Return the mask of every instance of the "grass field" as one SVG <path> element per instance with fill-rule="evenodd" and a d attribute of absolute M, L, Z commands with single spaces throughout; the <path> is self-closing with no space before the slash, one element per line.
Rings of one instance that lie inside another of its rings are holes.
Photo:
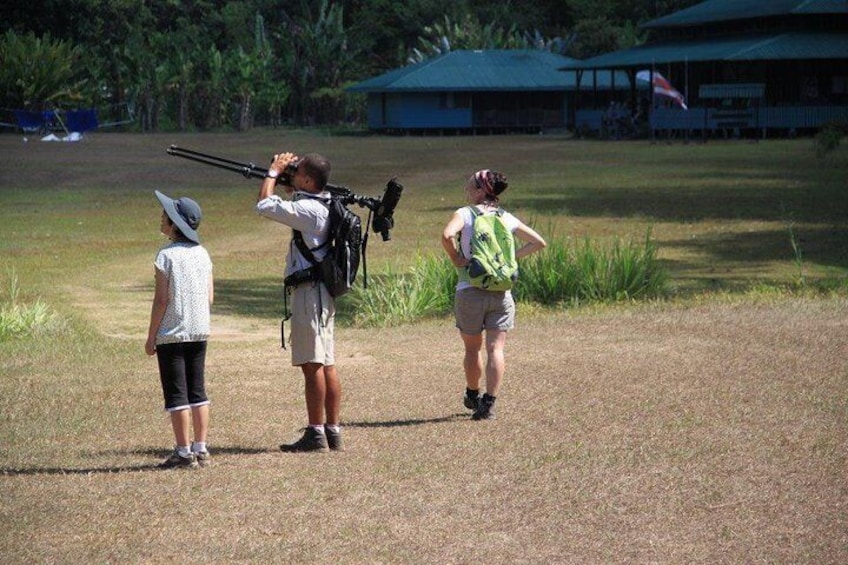
<path fill-rule="evenodd" d="M 848 153 L 844 147 L 819 160 L 810 140 L 694 144 L 600 143 L 553 136 L 413 137 L 328 136 L 319 131 L 262 130 L 247 134 L 97 134 L 75 144 L 23 143 L 18 135 L 0 135 L 0 303 L 7 301 L 15 279 L 19 303 L 47 305 L 57 322 L 34 337 L 0 339 L 0 553 L 3 563 L 219 562 L 356 563 L 848 563 Z M 461 345 L 449 317 L 389 329 L 339 328 L 337 350 L 344 389 L 343 418 L 349 451 L 337 455 L 284 455 L 275 447 L 296 438 L 305 420 L 301 378 L 279 346 L 280 278 L 289 233 L 252 212 L 259 181 L 165 155 L 171 144 L 260 164 L 280 150 L 324 152 L 334 163 L 334 182 L 375 197 L 394 175 L 406 186 L 389 243 L 372 236 L 368 249 L 369 274 L 409 267 L 422 254 L 439 253 L 439 230 L 461 201 L 464 178 L 480 167 L 501 168 L 511 180 L 504 204 L 548 237 L 642 240 L 649 229 L 671 278 L 671 295 L 665 300 L 564 308 L 522 307 L 507 344 L 507 373 L 495 422 L 471 422 L 462 406 Z M 201 233 L 215 263 L 216 293 L 208 365 L 213 466 L 196 472 L 161 472 L 153 469 L 171 447 L 171 433 L 161 403 L 156 364 L 143 351 L 153 285 L 152 260 L 162 241 L 154 189 L 198 199 L 205 213 Z"/>

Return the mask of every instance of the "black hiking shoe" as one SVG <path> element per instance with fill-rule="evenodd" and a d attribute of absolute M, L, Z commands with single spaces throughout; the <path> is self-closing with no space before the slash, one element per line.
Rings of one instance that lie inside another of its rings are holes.
<path fill-rule="evenodd" d="M 477 410 L 480 400 L 479 391 L 473 391 L 467 388 L 465 393 L 463 397 L 463 403 L 465 407 L 470 410 Z"/>
<path fill-rule="evenodd" d="M 158 467 L 162 469 L 191 468 L 196 468 L 198 464 L 195 456 L 192 452 L 185 456 L 179 454 L 176 448 Z"/>
<path fill-rule="evenodd" d="M 211 463 L 211 458 L 210 454 L 208 450 L 204 450 L 202 451 L 194 452 L 195 457 L 198 464 L 201 467 L 209 466 Z"/>
<path fill-rule="evenodd" d="M 344 441 L 343 440 L 341 430 L 335 432 L 325 426 L 325 432 L 327 444 L 330 450 L 334 451 L 343 452 L 345 451 Z"/>
<path fill-rule="evenodd" d="M 280 445 L 280 450 L 284 452 L 327 452 L 329 449 L 326 435 L 317 431 L 311 427 L 307 427 L 302 437 L 294 443 Z"/>
<path fill-rule="evenodd" d="M 488 395 L 489 394 L 484 394 L 480 400 L 477 407 L 472 416 L 472 420 L 490 420 L 496 418 L 494 405 L 495 401 L 495 398 Z"/>

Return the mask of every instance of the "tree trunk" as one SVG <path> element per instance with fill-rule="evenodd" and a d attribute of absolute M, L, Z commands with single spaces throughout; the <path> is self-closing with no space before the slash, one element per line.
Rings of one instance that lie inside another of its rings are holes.
<path fill-rule="evenodd" d="M 243 95 L 240 111 L 238 126 L 238 131 L 247 131 L 251 126 L 250 119 L 252 110 L 251 97 L 249 94 Z"/>
<path fill-rule="evenodd" d="M 187 131 L 188 96 L 187 88 L 185 86 L 180 86 L 179 92 L 178 126 L 180 131 L 183 132 Z"/>

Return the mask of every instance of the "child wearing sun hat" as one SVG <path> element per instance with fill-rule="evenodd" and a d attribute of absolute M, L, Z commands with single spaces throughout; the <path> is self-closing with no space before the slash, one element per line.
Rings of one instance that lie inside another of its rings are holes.
<path fill-rule="evenodd" d="M 155 195 L 163 207 L 160 230 L 170 241 L 158 251 L 155 261 L 155 289 L 145 353 L 157 356 L 166 410 L 169 414 L 175 439 L 175 449 L 160 466 L 164 468 L 191 468 L 207 464 L 210 460 L 206 443 L 209 420 L 209 402 L 205 388 L 205 361 L 208 338 L 210 334 L 210 307 L 214 298 L 212 263 L 208 253 L 201 244 L 197 231 L 202 215 L 200 207 L 194 200 L 184 197 L 175 200 L 156 190 Z"/>

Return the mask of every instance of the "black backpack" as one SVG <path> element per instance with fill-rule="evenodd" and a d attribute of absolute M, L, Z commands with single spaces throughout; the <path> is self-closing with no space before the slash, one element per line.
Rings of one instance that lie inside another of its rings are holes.
<path fill-rule="evenodd" d="M 294 241 L 303 256 L 313 265 L 306 273 L 300 272 L 291 276 L 301 280 L 321 280 L 333 297 L 338 297 L 348 292 L 353 286 L 360 263 L 362 248 L 362 234 L 360 217 L 349 210 L 340 198 L 333 196 L 329 200 L 320 198 L 321 202 L 329 207 L 329 224 L 328 239 L 314 250 L 328 247 L 324 260 L 319 262 L 304 241 L 300 231 L 294 229 Z"/>

